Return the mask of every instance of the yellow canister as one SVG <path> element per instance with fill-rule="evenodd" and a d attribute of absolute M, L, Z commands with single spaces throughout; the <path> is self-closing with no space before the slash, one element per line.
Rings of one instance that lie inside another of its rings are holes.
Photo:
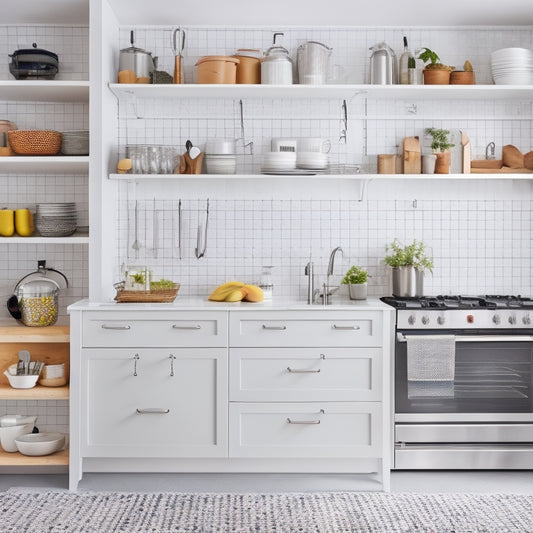
<path fill-rule="evenodd" d="M 32 235 L 34 231 L 34 223 L 32 214 L 29 209 L 17 209 L 15 212 L 15 227 L 16 233 L 20 236 L 24 237 L 28 237 Z"/>
<path fill-rule="evenodd" d="M 261 59 L 262 55 L 260 50 L 252 49 L 239 49 L 233 57 L 239 59 L 239 64 L 237 65 L 236 80 L 238 84 L 261 84 Z"/>
<path fill-rule="evenodd" d="M 0 236 L 9 237 L 13 235 L 15 231 L 14 216 L 14 211 L 9 209 L 0 209 Z"/>

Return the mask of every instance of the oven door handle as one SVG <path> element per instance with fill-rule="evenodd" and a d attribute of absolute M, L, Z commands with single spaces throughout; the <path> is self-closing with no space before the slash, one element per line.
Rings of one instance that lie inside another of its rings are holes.
<path fill-rule="evenodd" d="M 533 342 L 533 335 L 455 335 L 455 342 Z M 397 342 L 407 342 L 408 337 L 417 337 L 418 335 L 409 336 L 402 333 L 397 333 Z"/>

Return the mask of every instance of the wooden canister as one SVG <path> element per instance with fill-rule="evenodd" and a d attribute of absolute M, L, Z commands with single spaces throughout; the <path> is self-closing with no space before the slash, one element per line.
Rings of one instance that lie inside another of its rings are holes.
<path fill-rule="evenodd" d="M 239 64 L 237 65 L 236 80 L 238 84 L 261 84 L 261 53 L 259 50 L 251 49 L 241 49 L 232 57 L 239 59 Z"/>
<path fill-rule="evenodd" d="M 197 61 L 197 80 L 198 84 L 232 84 L 236 83 L 236 78 L 237 66 L 241 60 L 228 56 L 204 56 Z"/>
<path fill-rule="evenodd" d="M 378 174 L 394 174 L 401 173 L 400 164 L 400 159 L 397 155 L 393 154 L 378 154 Z"/>

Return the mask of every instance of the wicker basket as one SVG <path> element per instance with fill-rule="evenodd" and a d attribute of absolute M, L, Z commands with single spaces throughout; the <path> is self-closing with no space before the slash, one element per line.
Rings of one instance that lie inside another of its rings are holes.
<path fill-rule="evenodd" d="M 177 296 L 180 285 L 178 283 L 174 289 L 168 289 L 145 291 L 137 291 L 118 289 L 115 298 L 116 302 L 143 303 L 160 303 L 173 302 Z"/>
<path fill-rule="evenodd" d="M 36 155 L 40 156 L 47 155 L 54 155 L 58 154 L 61 148 L 62 140 L 62 133 L 52 130 L 13 130 L 8 132 L 9 145 L 14 152 L 19 155 Z"/>

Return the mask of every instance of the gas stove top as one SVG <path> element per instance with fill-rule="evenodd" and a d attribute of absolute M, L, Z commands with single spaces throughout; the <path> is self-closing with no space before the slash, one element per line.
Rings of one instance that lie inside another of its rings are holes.
<path fill-rule="evenodd" d="M 409 298 L 396 297 L 394 296 L 381 298 L 382 301 L 398 309 L 438 309 L 442 310 L 449 309 L 513 309 L 519 308 L 524 309 L 533 309 L 533 299 L 526 297 L 510 295 L 456 296 L 452 295 L 441 295 L 437 296 L 433 296 Z"/>
<path fill-rule="evenodd" d="M 440 295 L 416 298 L 382 297 L 383 302 L 397 309 L 397 329 L 532 329 L 533 319 L 528 311 L 533 310 L 533 299 L 528 297 L 505 295 L 461 296 Z"/>

